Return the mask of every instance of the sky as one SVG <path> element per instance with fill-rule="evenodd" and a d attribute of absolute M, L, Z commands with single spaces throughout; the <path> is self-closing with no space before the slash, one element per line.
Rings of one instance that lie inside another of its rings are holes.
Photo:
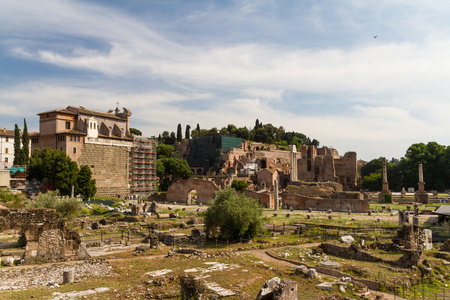
<path fill-rule="evenodd" d="M 377 157 L 399 158 L 404 156 L 409 146 L 415 143 L 434 141 L 442 145 L 450 145 L 448 118 L 450 111 L 450 1 L 388 0 L 276 0 L 216 0 L 116 0 L 94 1 L 66 0 L 0 0 L 0 127 L 14 129 L 14 123 L 22 129 L 25 117 L 29 131 L 39 131 L 38 113 L 73 105 L 101 111 L 125 107 L 132 111 L 131 126 L 142 131 L 144 136 L 156 136 L 165 130 L 176 132 L 177 125 L 205 128 L 221 128 L 231 124 L 253 128 L 256 119 L 263 123 L 302 133 L 319 141 L 321 146 L 333 147 L 342 155 L 348 151 L 356 151 L 359 159 L 368 161 Z"/>

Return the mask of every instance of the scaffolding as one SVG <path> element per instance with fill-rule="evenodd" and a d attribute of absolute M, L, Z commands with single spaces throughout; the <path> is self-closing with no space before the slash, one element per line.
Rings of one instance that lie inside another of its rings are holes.
<path fill-rule="evenodd" d="M 156 192 L 156 157 L 157 141 L 153 139 L 143 138 L 135 138 L 131 154 L 130 172 L 131 174 L 131 193 L 139 195 L 142 197 L 148 196 Z"/>

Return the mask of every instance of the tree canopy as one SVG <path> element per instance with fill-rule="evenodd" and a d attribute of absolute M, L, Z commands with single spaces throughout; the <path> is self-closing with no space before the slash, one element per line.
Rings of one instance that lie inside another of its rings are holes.
<path fill-rule="evenodd" d="M 170 157 L 173 151 L 174 151 L 174 147 L 172 145 L 160 144 L 159 144 L 157 148 L 157 158 L 159 159 L 166 158 Z"/>
<path fill-rule="evenodd" d="M 417 188 L 418 178 L 418 168 L 419 164 L 423 164 L 423 172 L 426 189 L 442 191 L 446 189 L 450 188 L 450 147 L 440 145 L 434 141 L 427 144 L 421 143 L 412 144 L 407 150 L 405 156 L 400 159 L 393 159 L 387 162 L 387 171 L 389 186 L 393 191 L 401 191 L 403 187 L 413 187 Z M 362 186 L 367 189 L 376 190 L 381 190 L 382 163 L 383 159 L 382 157 L 372 160 L 363 166 L 361 170 Z M 374 189 L 377 186 L 374 182 L 378 182 L 378 188 Z M 373 174 L 379 174 L 378 177 Z"/>
<path fill-rule="evenodd" d="M 196 129 L 192 130 L 189 135 L 190 125 L 186 126 L 185 139 L 194 138 L 220 133 L 221 134 L 233 136 L 247 140 L 257 142 L 269 144 L 275 144 L 288 151 L 288 145 L 296 145 L 298 149 L 303 145 L 314 145 L 318 148 L 320 144 L 319 141 L 315 139 L 311 139 L 302 133 L 294 132 L 286 132 L 283 126 L 276 127 L 271 124 L 264 124 L 257 119 L 254 127 L 250 129 L 246 127 L 239 127 L 239 128 L 232 124 L 228 124 L 227 127 L 223 127 L 219 130 L 215 127 L 209 129 L 201 129 L 199 124 L 197 123 Z M 170 135 L 168 131 L 163 132 L 161 137 L 159 140 L 166 144 L 173 144 L 177 141 L 182 141 L 181 124 L 178 124 L 177 131 L 177 135 L 173 131 Z"/>
<path fill-rule="evenodd" d="M 240 238 L 250 239 L 256 236 L 262 229 L 262 209 L 257 202 L 253 199 L 237 195 L 235 190 L 231 188 L 227 188 L 216 193 L 216 197 L 208 208 L 205 213 L 205 231 L 208 237 L 216 237 L 223 240 L 236 240 Z"/>
<path fill-rule="evenodd" d="M 92 181 L 90 177 L 91 173 L 83 166 L 80 181 L 77 181 L 79 170 L 77 164 L 69 158 L 64 151 L 58 150 L 52 150 L 49 148 L 45 148 L 41 150 L 37 148 L 33 153 L 30 159 L 27 176 L 28 179 L 35 179 L 49 184 L 50 188 L 59 190 L 62 195 L 71 195 L 72 184 L 81 193 L 86 197 L 92 197 L 92 192 L 96 191 L 95 185 L 95 181 Z"/>
<path fill-rule="evenodd" d="M 247 188 L 248 187 L 248 183 L 245 181 L 244 181 L 233 179 L 231 186 L 231 187 L 237 191 L 241 191 Z"/>
<path fill-rule="evenodd" d="M 161 191 L 166 191 L 173 181 L 190 178 L 193 174 L 189 167 L 189 166 L 185 160 L 178 158 L 174 158 L 168 157 L 170 158 L 163 158 L 157 162 L 157 175 L 159 179 L 159 187 Z"/>
<path fill-rule="evenodd" d="M 142 136 L 142 132 L 139 130 L 135 128 L 130 128 L 130 133 L 131 133 L 137 136 Z"/>

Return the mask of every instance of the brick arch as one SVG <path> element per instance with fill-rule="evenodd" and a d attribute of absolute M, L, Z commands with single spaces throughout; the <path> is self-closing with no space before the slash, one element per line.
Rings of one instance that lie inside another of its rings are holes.
<path fill-rule="evenodd" d="M 13 229 L 19 231 L 24 234 L 27 242 L 22 260 L 23 264 L 33 263 L 83 259 L 90 257 L 87 253 L 81 246 L 81 240 L 77 231 L 67 228 L 65 219 L 60 219 L 55 210 L 51 209 L 26 209 L 10 210 L 5 207 L 0 207 L 0 232 Z"/>
<path fill-rule="evenodd" d="M 188 204 L 189 197 L 189 193 L 193 190 L 197 191 L 197 203 L 205 204 L 213 199 L 215 192 L 219 190 L 219 187 L 213 182 L 196 178 L 192 178 L 185 180 L 180 180 L 175 182 L 170 185 L 167 191 L 166 198 L 167 202 L 172 202 L 183 203 Z"/>

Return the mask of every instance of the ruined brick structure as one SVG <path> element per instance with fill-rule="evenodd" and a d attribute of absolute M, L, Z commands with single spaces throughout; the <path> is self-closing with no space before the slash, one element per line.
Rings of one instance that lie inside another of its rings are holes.
<path fill-rule="evenodd" d="M 0 231 L 4 231 L 14 229 L 24 234 L 27 242 L 24 255 L 21 262 L 27 264 L 34 263 L 84 259 L 90 257 L 81 245 L 81 240 L 77 231 L 67 228 L 65 219 L 60 219 L 55 210 L 51 209 L 28 209 L 10 210 L 4 207 L 0 207 Z"/>
<path fill-rule="evenodd" d="M 333 211 L 342 212 L 346 212 L 350 211 L 363 213 L 369 211 L 369 202 L 362 199 L 362 195 L 359 193 L 354 193 L 350 194 L 346 193 L 338 193 L 332 194 L 329 198 L 313 197 L 304 196 L 296 194 L 286 193 L 282 195 L 283 205 L 287 207 L 292 207 L 296 209 L 300 209 L 305 210 L 310 208 L 314 210 L 325 211 L 329 209 Z"/>
<path fill-rule="evenodd" d="M 181 203 L 189 205 L 194 202 L 192 198 L 195 191 L 196 197 L 195 202 L 205 204 L 210 201 L 214 198 L 214 193 L 218 191 L 219 187 L 213 182 L 196 178 L 191 178 L 186 180 L 180 180 L 173 183 L 169 186 L 166 196 L 166 200 L 170 202 L 174 202 Z"/>
<path fill-rule="evenodd" d="M 132 194 L 150 194 L 154 192 L 156 148 L 156 142 L 147 144 L 145 152 L 142 152 L 142 139 L 135 139 L 130 132 L 130 124 L 131 111 L 125 107 L 121 113 L 118 108 L 105 112 L 87 109 L 83 107 L 69 106 L 65 108 L 39 113 L 40 121 L 40 129 L 38 134 L 30 134 L 31 144 L 31 150 L 48 147 L 54 150 L 62 150 L 74 161 L 80 166 L 85 165 L 90 167 L 98 187 L 97 195 L 104 196 L 112 196 Z M 139 168 L 139 172 L 134 171 Z"/>
<path fill-rule="evenodd" d="M 325 147 L 319 148 L 319 149 L 312 145 L 303 145 L 301 148 L 301 153 L 300 158 L 297 158 L 297 168 L 298 172 L 297 179 L 301 181 L 316 182 L 326 182 L 328 181 L 337 182 L 348 188 L 355 188 L 358 182 L 357 163 L 357 156 L 355 152 L 347 152 L 343 157 L 338 154 L 337 150 Z"/>

